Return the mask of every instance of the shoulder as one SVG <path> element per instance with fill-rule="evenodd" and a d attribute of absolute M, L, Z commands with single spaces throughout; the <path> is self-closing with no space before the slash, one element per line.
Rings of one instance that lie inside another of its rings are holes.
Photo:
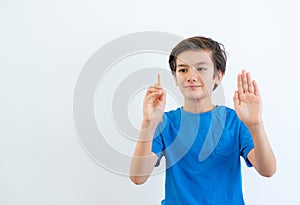
<path fill-rule="evenodd" d="M 235 110 L 226 106 L 218 106 L 219 110 L 219 113 L 222 109 L 223 113 L 225 110 L 226 117 L 227 119 L 231 119 L 236 118 L 238 119 L 238 117 Z"/>
<path fill-rule="evenodd" d="M 168 119 L 172 119 L 180 117 L 181 113 L 181 109 L 179 106 L 177 109 L 171 110 L 164 113 L 164 114 Z"/>
<path fill-rule="evenodd" d="M 181 109 L 179 106 L 179 108 L 172 110 L 168 111 L 164 113 L 162 121 L 159 123 L 159 127 L 161 130 L 165 130 L 168 127 L 179 126 L 180 121 L 181 117 Z"/>
<path fill-rule="evenodd" d="M 225 126 L 227 126 L 229 128 L 238 128 L 240 127 L 242 123 L 239 118 L 235 110 L 226 106 L 219 106 L 219 108 L 218 112 L 223 113 L 223 115 L 225 115 L 223 119 L 226 119 Z"/>

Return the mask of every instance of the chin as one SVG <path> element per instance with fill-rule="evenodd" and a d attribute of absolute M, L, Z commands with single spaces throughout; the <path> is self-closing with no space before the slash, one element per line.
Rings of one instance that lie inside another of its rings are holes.
<path fill-rule="evenodd" d="M 209 98 L 209 95 L 205 94 L 188 94 L 190 95 L 186 95 L 184 96 L 186 100 L 187 99 L 193 101 L 197 101 L 202 100 L 206 98 Z"/>
<path fill-rule="evenodd" d="M 197 101 L 203 99 L 203 96 L 186 96 L 185 98 L 189 100 Z"/>

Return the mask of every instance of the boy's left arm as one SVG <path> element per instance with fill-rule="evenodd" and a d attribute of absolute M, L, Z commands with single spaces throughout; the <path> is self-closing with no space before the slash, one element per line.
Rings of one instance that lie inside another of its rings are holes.
<path fill-rule="evenodd" d="M 254 144 L 254 148 L 248 153 L 247 157 L 261 176 L 271 177 L 275 173 L 276 169 L 276 160 L 265 131 L 262 119 L 262 101 L 257 84 L 256 82 L 251 79 L 250 73 L 246 73 L 244 69 L 241 74 L 238 75 L 238 91 L 235 91 L 234 98 L 234 106 L 237 114 L 239 118 L 248 128 L 251 134 Z"/>

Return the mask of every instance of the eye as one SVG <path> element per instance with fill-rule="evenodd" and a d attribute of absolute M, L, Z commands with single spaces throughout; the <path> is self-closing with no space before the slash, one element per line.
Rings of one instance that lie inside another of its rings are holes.
<path fill-rule="evenodd" d="M 178 70 L 178 72 L 185 73 L 187 72 L 187 69 L 186 68 L 182 68 Z"/>
<path fill-rule="evenodd" d="M 201 67 L 196 69 L 198 70 L 196 71 L 203 71 L 208 69 Z"/>

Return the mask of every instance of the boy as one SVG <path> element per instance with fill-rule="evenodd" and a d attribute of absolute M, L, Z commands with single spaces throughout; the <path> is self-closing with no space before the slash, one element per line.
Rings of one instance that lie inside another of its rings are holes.
<path fill-rule="evenodd" d="M 145 182 L 153 170 L 154 166 L 158 166 L 162 156 L 166 157 L 166 171 L 165 198 L 161 204 L 172 205 L 182 204 L 187 205 L 211 204 L 224 205 L 239 205 L 244 204 L 242 189 L 240 155 L 246 162 L 247 166 L 253 166 L 263 176 L 270 177 L 276 172 L 276 160 L 267 138 L 262 119 L 262 100 L 256 82 L 252 80 L 250 74 L 243 71 L 237 78 L 237 90 L 234 95 L 234 110 L 226 107 L 213 105 L 211 101 L 211 92 L 221 83 L 226 67 L 226 54 L 223 45 L 209 38 L 196 36 L 182 41 L 172 50 L 169 59 L 169 64 L 177 85 L 184 98 L 184 106 L 164 114 L 164 109 L 166 101 L 166 93 L 159 84 L 151 86 L 147 90 L 143 105 L 143 118 L 139 137 L 131 164 L 130 178 L 136 184 L 141 184 Z"/>

